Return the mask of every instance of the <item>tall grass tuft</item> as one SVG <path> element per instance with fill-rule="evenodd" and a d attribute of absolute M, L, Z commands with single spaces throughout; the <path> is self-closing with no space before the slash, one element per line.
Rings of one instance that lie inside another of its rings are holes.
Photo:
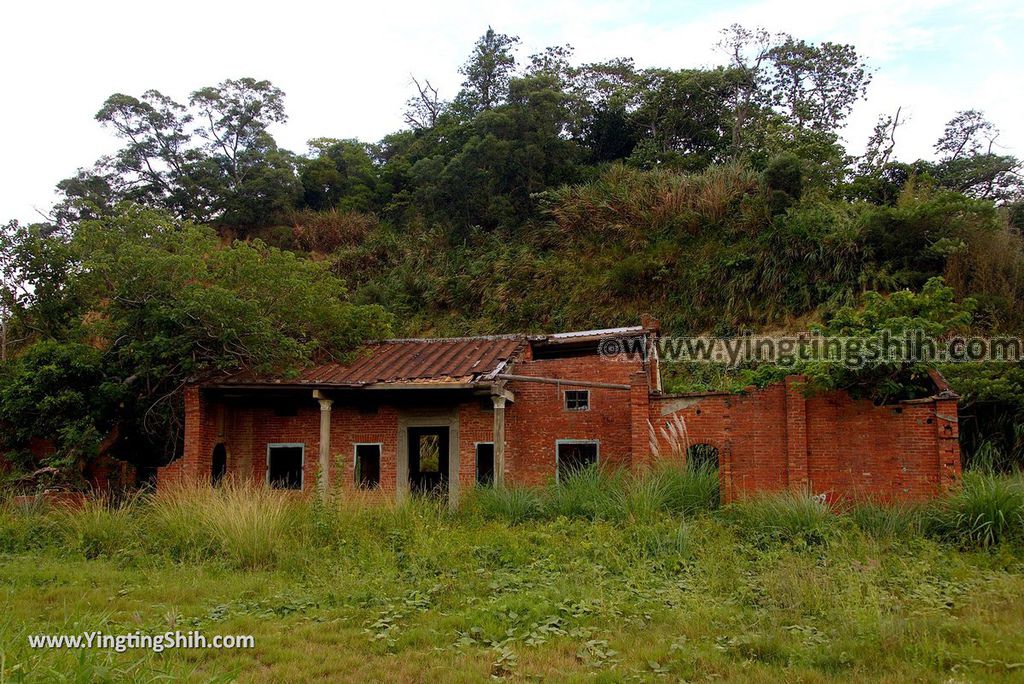
<path fill-rule="evenodd" d="M 137 526 L 138 500 L 131 498 L 118 502 L 103 497 L 88 498 L 81 506 L 60 507 L 56 515 L 57 525 L 68 547 L 81 551 L 87 559 L 92 559 L 104 556 L 111 557 L 134 546 L 137 540 Z"/>
<path fill-rule="evenodd" d="M 724 511 L 727 518 L 737 525 L 742 533 L 761 543 L 783 542 L 809 546 L 827 543 L 837 530 L 836 518 L 827 504 L 810 494 L 789 491 L 751 497 L 730 505 Z"/>
<path fill-rule="evenodd" d="M 154 542 L 180 560 L 206 556 L 221 558 L 238 567 L 247 569 L 273 567 L 287 547 L 289 539 L 295 533 L 296 501 L 286 493 L 263 486 L 228 480 L 215 489 L 204 483 L 186 484 L 158 491 L 148 509 Z"/>
<path fill-rule="evenodd" d="M 855 505 L 844 513 L 859 530 L 876 539 L 905 539 L 918 535 L 922 530 L 924 512 L 921 506 L 896 502 L 886 503 L 865 502 Z"/>
<path fill-rule="evenodd" d="M 540 518 L 543 512 L 543 504 L 539 491 L 534 488 L 518 486 L 512 486 L 503 488 L 477 488 L 470 497 L 467 506 L 470 510 L 474 510 L 486 519 L 505 520 L 512 524 L 519 524 Z"/>
<path fill-rule="evenodd" d="M 1019 477 L 1008 477 L 982 472 L 970 472 L 965 474 L 961 490 L 949 498 L 938 501 L 935 505 L 930 527 L 932 532 L 965 548 L 988 548 L 1006 541 L 1024 541 L 1024 481 Z"/>
<path fill-rule="evenodd" d="M 659 480 L 662 484 L 665 499 L 664 506 L 668 512 L 684 515 L 691 515 L 717 509 L 720 504 L 720 483 L 718 469 L 710 465 L 693 465 L 688 463 L 682 467 L 665 465 L 656 468 L 651 477 Z"/>
<path fill-rule="evenodd" d="M 563 517 L 591 519 L 612 519 L 620 517 L 624 495 L 624 476 L 620 472 L 591 466 L 573 471 L 547 487 L 544 496 L 544 509 L 548 517 Z"/>

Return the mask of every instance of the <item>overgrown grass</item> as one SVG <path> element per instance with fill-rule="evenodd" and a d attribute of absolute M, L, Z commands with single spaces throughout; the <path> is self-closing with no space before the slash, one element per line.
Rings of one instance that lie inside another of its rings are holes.
<path fill-rule="evenodd" d="M 0 679 L 18 681 L 195 679 L 461 681 L 496 678 L 588 681 L 741 679 L 996 680 L 1017 672 L 1024 641 L 1024 522 L 1018 516 L 1020 478 L 967 477 L 963 491 L 927 506 L 865 504 L 832 509 L 814 498 L 790 493 L 757 497 L 718 507 L 715 472 L 666 468 L 636 476 L 588 470 L 544 488 L 475 491 L 456 512 L 436 500 L 416 498 L 398 506 L 385 494 L 339 495 L 326 503 L 232 482 L 217 489 L 197 485 L 122 502 L 93 500 L 80 510 L 0 507 Z M 254 634 L 254 651 L 80 652 L 28 649 L 27 634 L 92 631 L 118 633 L 197 629 L 206 634 Z"/>
<path fill-rule="evenodd" d="M 714 510 L 719 507 L 719 483 L 717 470 L 706 467 L 661 466 L 637 475 L 631 475 L 615 470 L 603 470 L 591 467 L 571 473 L 559 482 L 553 482 L 544 488 L 511 487 L 503 489 L 481 488 L 474 491 L 468 508 L 490 519 L 503 519 L 513 523 L 562 517 L 592 520 L 619 521 L 636 518 L 642 520 L 668 514 L 687 516 Z"/>
<path fill-rule="evenodd" d="M 287 547 L 290 528 L 297 523 L 299 512 L 295 501 L 283 492 L 250 484 L 229 481 L 214 489 L 201 484 L 191 484 L 158 492 L 145 509 L 151 532 L 150 543 L 165 547 L 184 558 L 216 554 L 239 568 L 271 567 Z"/>
<path fill-rule="evenodd" d="M 964 476 L 963 486 L 954 496 L 936 503 L 931 523 L 935 533 L 964 547 L 991 547 L 1007 541 L 1024 541 L 1024 480 L 1019 476 L 1001 476 L 989 473 L 969 473 Z"/>
<path fill-rule="evenodd" d="M 785 492 L 747 498 L 729 506 L 725 511 L 727 519 L 734 523 L 740 533 L 763 545 L 777 542 L 802 544 L 810 546 L 826 543 L 834 536 L 837 528 L 837 518 L 826 503 L 817 497 L 806 494 Z"/>

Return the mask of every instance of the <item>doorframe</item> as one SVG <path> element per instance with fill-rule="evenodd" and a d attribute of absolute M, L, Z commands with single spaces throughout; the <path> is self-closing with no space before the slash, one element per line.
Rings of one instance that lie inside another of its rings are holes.
<path fill-rule="evenodd" d="M 301 448 L 300 475 L 300 487 L 298 491 L 305 491 L 305 443 L 267 443 L 266 450 L 266 474 L 265 479 L 268 486 L 271 486 L 270 475 L 270 468 L 271 450 L 275 448 Z"/>
<path fill-rule="evenodd" d="M 555 482 L 559 484 L 560 478 L 560 445 L 585 444 L 592 444 L 596 446 L 595 455 L 595 466 L 601 468 L 601 444 L 599 439 L 556 439 L 555 444 Z"/>
<path fill-rule="evenodd" d="M 353 486 L 356 491 L 360 489 L 359 483 L 355 476 L 358 470 L 358 447 L 363 446 L 374 446 L 378 447 L 378 483 L 376 489 L 380 489 L 382 485 L 383 457 L 383 442 L 353 442 L 353 457 L 352 461 L 353 465 Z"/>
<path fill-rule="evenodd" d="M 397 423 L 396 486 L 396 497 L 399 502 L 406 500 L 410 494 L 409 471 L 409 453 L 408 428 L 430 427 L 447 428 L 449 440 L 448 459 L 448 499 L 450 507 L 457 507 L 460 499 L 459 425 L 458 407 L 447 411 L 415 410 L 400 411 Z"/>

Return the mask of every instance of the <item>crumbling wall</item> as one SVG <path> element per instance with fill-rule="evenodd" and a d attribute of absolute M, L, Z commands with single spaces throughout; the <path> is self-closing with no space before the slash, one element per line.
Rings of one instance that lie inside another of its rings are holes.
<path fill-rule="evenodd" d="M 788 489 L 826 495 L 831 500 L 846 498 L 896 500 L 922 500 L 953 487 L 960 477 L 956 397 L 946 396 L 879 406 L 865 400 L 854 400 L 845 392 L 807 394 L 803 378 L 791 376 L 786 381 L 742 394 L 719 394 L 652 396 L 650 412 L 651 428 L 659 457 L 681 459 L 687 445 L 707 443 L 718 449 L 723 498 L 728 501 L 752 492 Z M 678 431 L 683 426 L 681 445 L 667 436 Z"/>

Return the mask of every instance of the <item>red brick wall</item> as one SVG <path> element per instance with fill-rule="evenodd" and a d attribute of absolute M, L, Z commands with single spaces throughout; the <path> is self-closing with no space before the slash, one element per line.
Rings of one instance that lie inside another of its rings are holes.
<path fill-rule="evenodd" d="M 554 477 L 556 469 L 556 440 L 593 440 L 599 442 L 599 461 L 604 466 L 631 468 L 633 460 L 633 421 L 630 408 L 631 390 L 579 387 L 590 391 L 590 409 L 586 411 L 569 411 L 565 409 L 563 394 L 566 389 L 574 389 L 570 383 L 562 386 L 526 381 L 510 381 L 508 387 L 515 393 L 515 402 L 509 404 L 506 413 L 507 454 L 507 482 L 532 485 L 545 483 Z M 644 370 L 641 362 L 627 362 L 591 356 L 585 357 L 530 360 L 516 363 L 510 372 L 518 375 L 630 385 L 633 373 Z M 642 393 L 646 398 L 648 391 L 644 375 Z"/>
<path fill-rule="evenodd" d="M 597 440 L 602 464 L 629 468 L 635 444 L 643 446 L 642 461 L 646 460 L 648 435 L 646 402 L 650 390 L 641 364 L 584 357 L 520 361 L 510 372 L 525 375 L 632 385 L 632 390 L 591 388 L 589 411 L 566 411 L 562 393 L 573 385 L 560 386 L 515 380 L 507 385 L 517 398 L 506 407 L 506 475 L 509 483 L 542 484 L 555 476 L 556 439 Z M 183 457 L 159 471 L 159 484 L 195 478 L 203 481 L 211 477 L 213 448 L 219 442 L 226 443 L 229 475 L 264 483 L 266 476 L 266 449 L 268 443 L 301 443 L 305 445 L 304 485 L 307 492 L 315 489 L 319 457 L 319 406 L 311 397 L 294 416 L 276 416 L 272 407 L 212 400 L 194 386 L 186 389 L 186 444 Z M 381 489 L 394 491 L 396 484 L 398 409 L 384 405 L 374 414 L 361 413 L 357 408 L 336 403 L 332 409 L 330 485 L 348 490 L 354 487 L 354 447 L 355 443 L 381 443 Z M 483 407 L 486 397 L 468 399 L 457 407 L 459 426 L 460 483 L 465 490 L 476 484 L 476 443 L 493 441 L 493 411 Z M 637 410 L 631 413 L 631 394 L 638 400 Z M 642 426 L 639 439 L 635 440 L 634 424 Z"/>
<path fill-rule="evenodd" d="M 493 410 L 484 409 L 481 401 L 462 404 L 459 409 L 459 436 L 460 472 L 459 477 L 462 490 L 467 491 L 476 485 L 476 443 L 493 443 L 493 427 L 494 415 Z M 489 398 L 483 397 L 483 402 L 491 402 Z M 506 444 L 510 440 L 506 429 Z"/>
<path fill-rule="evenodd" d="M 567 380 L 565 386 L 514 380 L 507 384 L 516 397 L 506 408 L 506 481 L 512 484 L 543 484 L 555 476 L 557 440 L 597 440 L 602 465 L 640 469 L 652 461 L 651 442 L 657 444 L 657 458 L 683 458 L 664 437 L 669 426 L 681 419 L 686 445 L 706 443 L 718 448 L 723 495 L 727 501 L 751 492 L 789 489 L 827 494 L 830 498 L 863 497 L 922 499 L 953 486 L 960 478 L 956 399 L 929 399 L 879 407 L 838 392 L 806 396 L 800 377 L 741 395 L 717 394 L 674 396 L 650 395 L 648 378 L 641 364 L 584 357 L 519 361 L 510 373 Z M 319 405 L 311 398 L 292 416 L 277 416 L 271 406 L 213 401 L 194 387 L 186 391 L 186 441 L 184 456 L 159 472 L 160 485 L 183 478 L 209 479 L 213 448 L 219 442 L 226 443 L 230 475 L 265 482 L 267 443 L 301 443 L 305 445 L 305 490 L 314 492 L 319 462 Z M 354 444 L 381 443 L 381 488 L 395 491 L 399 410 L 386 404 L 371 414 L 337 403 L 332 410 L 330 476 L 332 488 L 354 489 Z M 493 441 L 493 411 L 482 407 L 480 398 L 467 399 L 457 407 L 459 422 L 460 485 L 466 490 L 475 483 L 475 444 Z M 629 385 L 629 389 L 590 388 L 590 411 L 566 411 L 563 394 L 573 380 Z"/>
<path fill-rule="evenodd" d="M 751 492 L 790 489 L 838 498 L 925 499 L 953 486 L 960 476 L 955 399 L 927 399 L 879 407 L 868 401 L 856 401 L 842 391 L 805 396 L 801 378 L 791 377 L 787 381 L 741 395 L 712 395 L 685 397 L 653 397 L 650 414 L 664 455 L 674 451 L 664 437 L 665 426 L 677 415 L 684 423 L 689 444 L 708 443 L 718 448 L 724 498 L 730 500 Z"/>

